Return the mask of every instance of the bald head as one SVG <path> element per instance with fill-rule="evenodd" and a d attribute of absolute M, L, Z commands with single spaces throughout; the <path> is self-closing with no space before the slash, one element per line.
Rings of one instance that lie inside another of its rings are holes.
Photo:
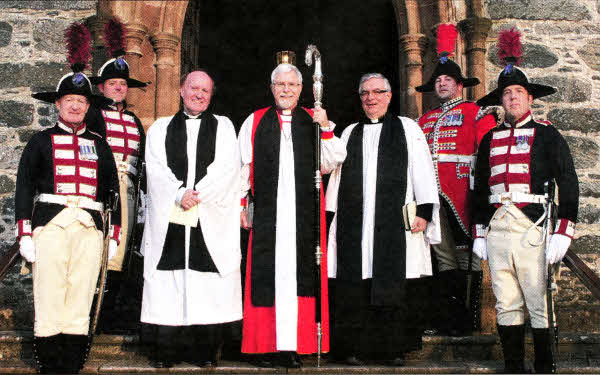
<path fill-rule="evenodd" d="M 214 85 L 212 78 L 204 71 L 193 71 L 182 78 L 180 92 L 183 102 L 185 112 L 190 115 L 195 116 L 205 111 L 209 105 L 213 93 Z"/>

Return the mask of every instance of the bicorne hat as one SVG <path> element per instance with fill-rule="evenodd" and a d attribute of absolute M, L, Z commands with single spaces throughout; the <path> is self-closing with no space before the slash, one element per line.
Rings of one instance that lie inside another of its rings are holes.
<path fill-rule="evenodd" d="M 122 23 L 116 20 L 109 20 L 104 27 L 103 33 L 108 53 L 111 58 L 102 65 L 98 72 L 98 76 L 94 76 L 90 78 L 91 82 L 96 85 L 103 83 L 108 79 L 117 78 L 125 79 L 130 88 L 146 87 L 149 84 L 129 77 L 129 66 L 127 62 L 124 58 L 125 53 L 124 46 L 125 27 Z"/>
<path fill-rule="evenodd" d="M 505 88 L 514 85 L 519 85 L 525 88 L 534 99 L 550 95 L 557 91 L 554 87 L 539 84 L 531 83 L 524 71 L 516 67 L 522 56 L 522 46 L 520 40 L 521 33 L 513 27 L 509 30 L 504 30 L 499 34 L 498 49 L 498 57 L 505 66 L 498 76 L 497 84 L 497 88 L 478 100 L 476 104 L 482 107 L 497 105 L 502 105 L 502 95 Z"/>
<path fill-rule="evenodd" d="M 91 101 L 102 103 L 104 98 L 92 94 L 92 89 L 90 79 L 82 72 L 88 67 L 88 63 L 91 56 L 90 49 L 91 34 L 84 24 L 75 22 L 65 30 L 65 38 L 68 52 L 67 59 L 73 72 L 64 75 L 60 80 L 55 91 L 43 92 L 32 94 L 33 98 L 46 102 L 53 103 L 57 100 L 66 95 L 72 94 L 85 96 Z"/>
<path fill-rule="evenodd" d="M 438 26 L 437 33 L 437 52 L 439 56 L 439 61 L 434 70 L 433 74 L 426 83 L 415 88 L 419 92 L 430 92 L 435 90 L 435 82 L 438 77 L 442 75 L 447 75 L 453 77 L 458 83 L 462 83 L 464 88 L 474 86 L 480 83 L 479 79 L 476 78 L 464 77 L 461 70 L 460 66 L 455 62 L 449 58 L 454 52 L 458 32 L 456 28 L 453 24 L 442 24 Z"/>

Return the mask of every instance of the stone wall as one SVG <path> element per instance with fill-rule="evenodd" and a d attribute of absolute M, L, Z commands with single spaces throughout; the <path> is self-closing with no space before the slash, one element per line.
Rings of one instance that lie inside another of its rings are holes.
<path fill-rule="evenodd" d="M 73 21 L 82 21 L 96 13 L 97 0 L 85 1 L 6 1 L 0 1 L 0 217 L 0 254 L 3 254 L 14 241 L 14 194 L 17 168 L 22 149 L 32 134 L 41 129 L 52 125 L 56 118 L 55 106 L 31 99 L 31 93 L 55 89 L 58 79 L 70 71 L 66 62 L 63 31 Z M 14 267 L 5 280 L 0 283 L 0 330 L 30 328 L 33 322 L 31 277 L 18 275 L 19 267 Z"/>
<path fill-rule="evenodd" d="M 533 110 L 536 117 L 549 120 L 561 131 L 570 146 L 580 183 L 581 196 L 576 238 L 571 248 L 595 271 L 600 271 L 600 105 L 600 2 L 593 0 L 536 0 L 522 1 L 486 0 L 487 13 L 494 22 L 488 40 L 487 90 L 496 87 L 496 81 L 501 68 L 496 57 L 497 34 L 500 30 L 516 26 L 523 33 L 524 55 L 521 65 L 533 82 L 551 85 L 559 89 L 557 94 L 534 101 Z M 559 314 L 558 319 L 563 328 L 575 331 L 600 332 L 600 305 L 564 265 L 559 286 L 561 291 L 557 299 Z"/>

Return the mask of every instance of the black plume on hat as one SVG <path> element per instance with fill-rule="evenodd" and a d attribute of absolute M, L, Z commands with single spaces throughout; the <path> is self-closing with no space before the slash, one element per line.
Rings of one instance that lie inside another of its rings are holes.
<path fill-rule="evenodd" d="M 90 79 L 93 84 L 100 84 L 109 79 L 116 78 L 125 79 L 129 87 L 134 88 L 147 86 L 149 84 L 129 77 L 129 66 L 124 58 L 125 52 L 125 35 L 126 31 L 124 25 L 117 20 L 110 19 L 104 26 L 104 38 L 110 59 L 99 69 L 98 76 L 91 77 Z"/>
<path fill-rule="evenodd" d="M 453 77 L 458 83 L 462 83 L 463 87 L 470 87 L 479 84 L 479 79 L 464 77 L 461 70 L 460 66 L 455 62 L 449 58 L 453 53 L 455 49 L 456 41 L 458 34 L 456 27 L 452 24 L 442 24 L 438 26 L 437 33 L 437 52 L 439 56 L 439 61 L 433 73 L 428 82 L 415 88 L 417 92 L 430 92 L 435 90 L 435 82 L 438 77 L 442 75 L 447 75 Z"/>
<path fill-rule="evenodd" d="M 505 88 L 514 85 L 519 85 L 525 88 L 534 99 L 550 95 L 556 92 L 555 88 L 550 86 L 538 84 L 530 83 L 528 78 L 524 71 L 515 66 L 520 62 L 522 55 L 522 46 L 520 41 L 521 33 L 513 27 L 509 30 L 504 30 L 499 34 L 498 49 L 498 57 L 505 66 L 498 76 L 497 88 L 477 101 L 477 105 L 481 106 L 502 105 L 502 95 Z"/>

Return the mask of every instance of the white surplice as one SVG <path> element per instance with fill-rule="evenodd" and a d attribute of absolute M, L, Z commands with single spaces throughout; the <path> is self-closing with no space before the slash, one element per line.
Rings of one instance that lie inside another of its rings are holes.
<path fill-rule="evenodd" d="M 234 127 L 228 117 L 216 116 L 218 122 L 215 147 L 215 159 L 207 168 L 207 174 L 194 186 L 196 167 L 196 152 L 203 150 L 203 146 L 198 144 L 198 133 L 203 122 L 199 119 L 186 119 L 187 142 L 186 147 L 188 162 L 186 181 L 179 181 L 167 164 L 165 141 L 168 126 L 172 117 L 159 118 L 148 130 L 146 148 L 146 162 L 148 187 L 146 219 L 142 248 L 144 256 L 144 285 L 141 321 L 147 323 L 176 326 L 187 325 L 225 323 L 242 319 L 242 296 L 241 291 L 239 217 L 240 213 L 239 200 L 239 154 Z M 188 189 L 197 190 L 200 201 L 197 207 L 198 218 L 207 249 L 219 273 L 199 272 L 188 268 L 190 240 L 190 226 L 185 227 L 185 269 L 168 271 L 156 270 L 161 257 L 171 211 L 181 198 L 182 193 Z"/>
<path fill-rule="evenodd" d="M 406 278 L 417 278 L 432 275 L 432 269 L 429 245 L 439 243 L 441 239 L 439 220 L 439 201 L 436 181 L 431 157 L 425 137 L 417 123 L 407 117 L 399 117 L 403 125 L 406 139 L 408 158 L 405 204 L 414 201 L 418 204 L 433 203 L 432 218 L 423 234 L 406 233 Z M 379 122 L 364 125 L 363 132 L 363 219 L 361 248 L 362 252 L 362 279 L 372 278 L 375 212 L 378 151 L 381 131 L 383 124 Z M 335 278 L 337 273 L 337 212 L 330 226 L 328 241 L 328 278 Z M 326 194 L 326 211 L 336 212 L 337 208 L 338 192 L 341 179 L 342 164 L 339 164 L 336 169 L 332 172 Z M 352 131 L 357 124 L 356 123 L 347 127 L 342 134 L 341 141 L 346 145 Z M 398 212 L 398 216 L 389 220 L 398 219 L 398 230 L 402 230 L 402 212 Z"/>
<path fill-rule="evenodd" d="M 291 131 L 291 115 L 285 111 L 281 116 L 282 121 L 281 126 L 279 161 L 279 174 L 277 190 L 276 228 L 275 241 L 275 298 L 277 350 L 284 351 L 296 351 L 297 343 L 298 317 L 298 305 L 296 267 L 296 206 L 293 145 Z M 239 134 L 239 143 L 242 166 L 242 195 L 245 196 L 250 188 L 249 176 L 252 159 L 252 145 L 251 140 L 254 115 L 253 113 L 244 121 Z M 345 147 L 337 137 L 321 141 L 321 169 L 323 173 L 331 173 L 331 168 L 345 158 Z M 333 131 L 334 126 L 332 122 L 328 131 Z"/>

